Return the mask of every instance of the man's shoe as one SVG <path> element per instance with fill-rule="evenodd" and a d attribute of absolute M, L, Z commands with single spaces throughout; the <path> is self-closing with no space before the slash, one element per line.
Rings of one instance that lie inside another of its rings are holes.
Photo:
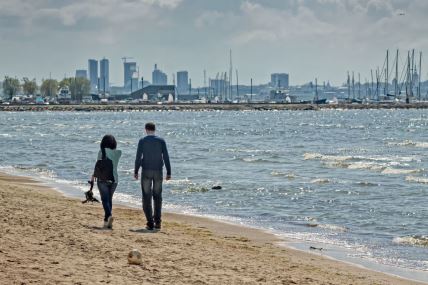
<path fill-rule="evenodd" d="M 103 228 L 106 229 L 108 228 L 108 221 L 104 221 L 104 223 Z"/>
<path fill-rule="evenodd" d="M 154 225 L 154 229 L 156 229 L 160 230 L 161 228 L 161 223 L 155 223 Z"/>
<path fill-rule="evenodd" d="M 146 225 L 146 229 L 151 231 L 155 228 L 154 227 L 153 223 L 147 223 Z"/>
<path fill-rule="evenodd" d="M 113 219 L 113 218 L 114 217 L 110 216 L 107 221 L 107 228 L 112 229 Z"/>

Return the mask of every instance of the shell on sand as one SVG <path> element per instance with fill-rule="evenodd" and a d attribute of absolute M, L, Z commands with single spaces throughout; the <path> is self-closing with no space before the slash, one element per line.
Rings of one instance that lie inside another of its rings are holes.
<path fill-rule="evenodd" d="M 128 258 L 127 256 L 128 262 L 130 264 L 137 265 L 141 265 L 142 263 L 142 254 L 136 249 L 132 249 L 128 254 Z"/>

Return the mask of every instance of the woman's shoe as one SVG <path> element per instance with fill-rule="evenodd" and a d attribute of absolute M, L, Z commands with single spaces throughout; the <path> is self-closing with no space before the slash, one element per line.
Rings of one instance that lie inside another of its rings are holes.
<path fill-rule="evenodd" d="M 110 216 L 107 221 L 107 228 L 112 229 L 113 219 L 113 218 L 114 217 Z"/>

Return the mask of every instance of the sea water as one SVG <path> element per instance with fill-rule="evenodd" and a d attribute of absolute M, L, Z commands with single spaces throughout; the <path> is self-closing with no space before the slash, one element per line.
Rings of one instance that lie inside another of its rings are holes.
<path fill-rule="evenodd" d="M 347 255 L 363 260 L 394 267 L 428 272 L 428 113 L 424 110 L 325 110 L 321 111 L 203 111 L 197 112 L 175 111 L 123 112 L 84 112 L 0 113 L 0 164 L 3 170 L 32 176 L 47 181 L 56 181 L 83 191 L 87 189 L 86 182 L 93 169 L 102 136 L 109 133 L 114 135 L 123 154 L 119 166 L 119 186 L 115 196 L 116 200 L 137 206 L 141 204 L 141 190 L 138 182 L 133 179 L 134 165 L 137 143 L 144 134 L 144 124 L 150 120 L 157 124 L 158 134 L 166 139 L 171 160 L 173 180 L 164 184 L 164 205 L 169 211 L 206 216 L 263 229 L 284 237 L 308 243 L 329 245 L 346 249 Z M 216 185 L 222 186 L 221 190 L 211 190 Z"/>

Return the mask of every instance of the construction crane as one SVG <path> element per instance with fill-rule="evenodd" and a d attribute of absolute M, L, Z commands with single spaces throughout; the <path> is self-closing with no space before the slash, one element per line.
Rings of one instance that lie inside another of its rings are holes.
<path fill-rule="evenodd" d="M 128 59 L 133 59 L 133 57 L 127 57 L 125 56 L 121 58 L 124 64 L 125 63 L 126 63 Z"/>

